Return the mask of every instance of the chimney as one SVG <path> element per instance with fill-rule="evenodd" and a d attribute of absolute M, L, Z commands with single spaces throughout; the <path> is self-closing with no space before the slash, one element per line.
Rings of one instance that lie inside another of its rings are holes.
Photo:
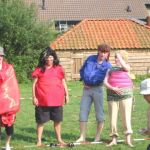
<path fill-rule="evenodd" d="M 150 26 L 150 15 L 148 16 L 147 17 L 147 24 L 146 25 Z"/>
<path fill-rule="evenodd" d="M 46 9 L 45 6 L 45 0 L 42 0 L 42 9 L 45 10 Z"/>
<path fill-rule="evenodd" d="M 127 12 L 131 12 L 132 10 L 132 9 L 130 5 L 128 5 L 126 9 Z"/>

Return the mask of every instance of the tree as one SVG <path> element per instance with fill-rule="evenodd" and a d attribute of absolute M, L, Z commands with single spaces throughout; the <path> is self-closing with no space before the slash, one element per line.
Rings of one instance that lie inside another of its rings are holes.
<path fill-rule="evenodd" d="M 0 0 L 0 45 L 5 47 L 7 51 L 6 52 L 6 57 L 8 61 L 14 65 L 19 82 L 23 82 L 27 80 L 27 79 L 31 79 L 31 73 L 33 69 L 37 64 L 37 59 L 38 61 L 39 54 L 45 47 L 49 46 L 51 40 L 55 37 L 57 33 L 53 30 L 51 26 L 51 22 L 47 23 L 43 23 L 38 21 L 36 14 L 36 5 L 26 6 L 23 0 Z"/>

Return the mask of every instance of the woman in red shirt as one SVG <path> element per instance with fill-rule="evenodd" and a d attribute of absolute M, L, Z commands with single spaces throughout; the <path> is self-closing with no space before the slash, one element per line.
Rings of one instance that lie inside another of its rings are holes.
<path fill-rule="evenodd" d="M 42 52 L 40 56 L 39 61 L 37 68 L 33 71 L 32 76 L 34 79 L 32 90 L 33 96 L 33 105 L 35 105 L 35 114 L 37 126 L 37 146 L 41 146 L 42 145 L 42 141 L 41 140 L 43 131 L 44 123 L 48 122 L 50 120 L 54 121 L 54 128 L 57 140 L 58 140 L 59 144 L 65 144 L 61 137 L 61 122 L 63 118 L 63 104 L 69 102 L 69 98 L 67 86 L 65 80 L 64 71 L 61 65 L 59 65 L 59 61 L 55 51 L 48 47 Z"/>

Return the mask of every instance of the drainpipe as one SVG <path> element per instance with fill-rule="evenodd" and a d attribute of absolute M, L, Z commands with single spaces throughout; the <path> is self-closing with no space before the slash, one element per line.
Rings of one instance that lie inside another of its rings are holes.
<path fill-rule="evenodd" d="M 42 0 L 42 9 L 45 10 L 46 9 L 45 6 L 45 0 Z"/>
<path fill-rule="evenodd" d="M 150 26 L 150 15 L 148 16 L 147 17 L 147 24 L 146 25 Z"/>

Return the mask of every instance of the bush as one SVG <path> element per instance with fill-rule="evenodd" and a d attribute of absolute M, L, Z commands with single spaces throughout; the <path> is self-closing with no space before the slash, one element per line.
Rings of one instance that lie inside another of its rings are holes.
<path fill-rule="evenodd" d="M 150 74 L 146 74 L 148 75 L 136 75 L 136 77 L 135 82 L 139 83 L 143 80 L 149 78 L 150 78 Z"/>
<path fill-rule="evenodd" d="M 52 28 L 51 24 L 53 22 L 45 23 L 38 22 L 36 15 L 36 8 L 34 5 L 28 6 L 26 6 L 24 2 L 21 0 L 0 0 L 0 32 L 0 45 L 4 46 L 6 49 L 6 59 L 11 63 L 14 65 L 19 82 L 23 82 L 29 79 L 31 79 L 30 75 L 33 68 L 37 65 L 37 61 L 40 53 L 45 47 L 49 46 L 51 40 L 53 40 L 57 34 Z"/>

